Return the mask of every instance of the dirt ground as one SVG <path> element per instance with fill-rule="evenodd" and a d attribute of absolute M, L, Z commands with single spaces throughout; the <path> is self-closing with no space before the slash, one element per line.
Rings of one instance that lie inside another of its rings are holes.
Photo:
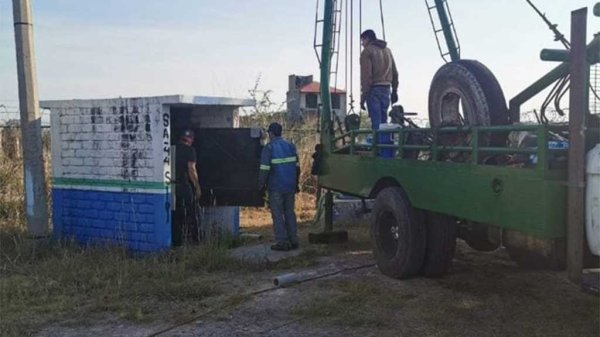
<path fill-rule="evenodd" d="M 351 243 L 336 249 L 309 246 L 303 241 L 306 250 L 295 268 L 224 274 L 223 282 L 232 289 L 229 295 L 209 302 L 200 308 L 191 308 L 188 316 L 177 321 L 136 324 L 109 317 L 80 324 L 62 323 L 47 327 L 35 336 L 285 336 L 499 336 L 551 336 L 600 337 L 600 304 L 599 297 L 582 292 L 579 287 L 567 281 L 565 272 L 523 270 L 516 266 L 503 251 L 484 253 L 473 251 L 460 241 L 450 274 L 440 279 L 417 278 L 409 280 L 396 280 L 383 276 L 373 264 L 365 226 L 349 228 Z M 274 287 L 272 281 L 274 276 L 290 272 L 307 272 L 317 275 L 342 270 L 337 274 L 282 288 Z M 262 233 L 268 241 L 270 231 L 268 227 L 245 229 Z M 300 230 L 304 238 L 307 231 L 316 229 L 307 227 Z"/>

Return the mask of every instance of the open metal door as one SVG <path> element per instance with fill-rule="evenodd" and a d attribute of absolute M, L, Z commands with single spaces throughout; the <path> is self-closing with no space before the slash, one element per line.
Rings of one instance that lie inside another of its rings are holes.
<path fill-rule="evenodd" d="M 258 189 L 258 177 L 262 147 L 261 142 L 261 130 L 248 128 L 194 128 L 195 136 L 194 147 L 197 153 L 197 166 L 202 195 L 201 203 L 206 206 L 250 206 L 259 207 L 264 206 L 264 196 Z"/>

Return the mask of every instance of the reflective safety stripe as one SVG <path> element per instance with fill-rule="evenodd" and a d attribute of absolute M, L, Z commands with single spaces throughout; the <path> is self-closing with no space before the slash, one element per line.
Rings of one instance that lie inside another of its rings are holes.
<path fill-rule="evenodd" d="M 268 165 L 260 165 L 260 170 L 266 170 L 266 171 L 270 170 L 270 166 Z"/>
<path fill-rule="evenodd" d="M 283 158 L 273 159 L 271 160 L 271 164 L 279 164 L 292 163 L 296 162 L 296 157 L 286 157 L 288 158 Z"/>

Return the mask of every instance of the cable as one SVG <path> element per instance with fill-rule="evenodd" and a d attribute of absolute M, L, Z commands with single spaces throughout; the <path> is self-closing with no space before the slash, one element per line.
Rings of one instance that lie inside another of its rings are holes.
<path fill-rule="evenodd" d="M 353 67 L 354 61 L 353 50 L 354 32 L 353 25 L 354 19 L 353 0 L 350 0 L 351 7 L 350 8 L 350 22 L 349 20 L 350 28 L 350 66 L 349 64 L 350 72 L 350 92 L 349 96 L 350 100 L 349 106 L 350 106 L 348 113 L 354 113 L 354 101 L 353 76 L 354 72 Z"/>
<path fill-rule="evenodd" d="M 286 287 L 299 284 L 304 283 L 315 280 L 325 278 L 331 276 L 336 275 L 345 271 L 351 271 L 366 268 L 375 266 L 375 263 L 367 263 L 369 264 L 365 264 L 353 267 L 348 268 L 344 268 L 336 270 L 322 274 L 320 274 L 293 282 L 294 283 L 289 283 Z"/>
<path fill-rule="evenodd" d="M 345 33 L 345 44 L 344 48 L 345 54 L 345 75 L 344 73 L 345 81 L 344 89 L 347 93 L 348 89 L 348 1 L 346 1 L 344 5 L 345 17 L 345 25 L 344 29 Z M 354 0 L 348 0 L 351 2 Z"/>
<path fill-rule="evenodd" d="M 340 37 L 341 30 L 342 12 L 343 0 L 336 0 L 334 3 L 333 20 L 334 27 L 333 28 L 333 48 L 334 52 L 331 56 L 336 55 L 335 64 L 335 69 L 334 90 L 337 94 L 337 85 L 339 66 Z M 340 5 L 338 6 L 338 1 Z"/>
<path fill-rule="evenodd" d="M 362 0 L 359 0 L 359 34 L 363 33 L 362 32 Z"/>
<path fill-rule="evenodd" d="M 176 324 L 163 329 L 153 333 L 146 336 L 153 337 L 158 336 L 175 329 L 189 324 L 196 321 L 201 318 L 209 315 L 220 310 L 225 309 L 234 305 L 233 303 L 230 303 L 218 306 L 203 313 L 182 321 Z M 353 267 L 344 268 L 331 272 L 319 275 L 296 282 L 295 285 L 300 284 L 319 279 L 335 275 L 347 271 L 353 271 L 370 267 L 375 266 L 374 262 Z M 254 296 L 271 291 L 281 288 L 277 286 L 274 286 L 263 289 L 251 292 L 244 294 L 244 296 Z"/>
<path fill-rule="evenodd" d="M 540 113 L 540 117 L 543 124 L 547 124 L 548 120 L 545 114 L 545 112 L 548 106 L 558 94 L 559 94 L 563 87 L 565 82 L 568 80 L 568 76 L 559 79 L 552 88 L 550 92 L 545 99 L 541 106 Z"/>
<path fill-rule="evenodd" d="M 539 10 L 530 0 L 526 0 L 526 1 L 542 19 L 553 33 L 555 37 L 555 41 L 560 41 L 566 49 L 570 49 L 570 43 L 565 37 L 557 28 L 558 24 L 553 24 L 546 16 L 546 15 Z"/>
<path fill-rule="evenodd" d="M 385 42 L 386 38 L 385 31 L 384 19 L 382 3 L 382 0 L 379 0 L 380 8 L 381 23 L 382 27 L 382 33 L 383 39 Z"/>
<path fill-rule="evenodd" d="M 265 335 L 267 333 L 272 332 L 281 328 L 285 327 L 303 320 L 307 318 L 303 316 L 286 322 L 284 323 L 268 329 L 261 331 L 261 335 Z"/>
<path fill-rule="evenodd" d="M 560 106 L 560 102 L 564 96 L 569 90 L 570 88 L 570 84 L 569 77 L 568 75 L 565 79 L 565 80 L 559 90 L 555 96 L 554 101 L 554 105 L 555 109 L 560 116 L 564 116 L 564 112 L 561 108 Z"/>

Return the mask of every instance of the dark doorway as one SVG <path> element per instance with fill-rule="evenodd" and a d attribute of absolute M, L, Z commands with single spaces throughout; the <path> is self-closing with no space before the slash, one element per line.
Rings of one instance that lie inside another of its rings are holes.
<path fill-rule="evenodd" d="M 259 207 L 264 206 L 263 196 L 258 189 L 258 178 L 262 146 L 260 140 L 260 130 L 247 128 L 200 128 L 195 130 L 196 140 L 194 144 L 197 153 L 199 182 L 202 189 L 202 204 L 220 206 L 252 206 Z"/>

